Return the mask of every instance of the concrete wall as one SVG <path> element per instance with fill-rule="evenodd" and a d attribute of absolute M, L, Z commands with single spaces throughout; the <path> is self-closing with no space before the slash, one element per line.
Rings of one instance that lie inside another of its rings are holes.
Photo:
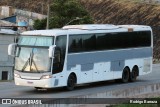
<path fill-rule="evenodd" d="M 40 14 L 28 11 L 17 9 L 16 8 L 14 13 L 17 15 L 17 22 L 26 21 L 29 26 L 33 26 L 34 20 L 36 19 L 40 19 L 40 20 L 45 18 L 48 16 Z"/>
<path fill-rule="evenodd" d="M 8 56 L 8 46 L 10 43 L 14 43 L 14 41 L 15 35 L 13 34 L 14 35 L 4 34 L 0 34 L 0 80 L 2 80 L 2 72 L 4 71 L 8 73 L 7 80 L 12 80 L 13 78 L 13 70 L 14 58 L 10 56 Z"/>
<path fill-rule="evenodd" d="M 0 9 L 0 15 L 4 17 L 8 17 L 13 15 L 17 15 L 16 19 L 17 17 L 16 23 L 17 21 L 17 23 L 22 21 L 26 21 L 30 27 L 31 26 L 32 26 L 35 19 L 43 19 L 47 17 L 46 15 L 41 14 L 33 12 L 23 10 L 19 9 L 16 9 L 10 6 L 1 6 Z"/>
<path fill-rule="evenodd" d="M 12 14 L 13 16 L 13 8 L 10 6 L 2 6 L 0 10 L 1 10 L 1 15 L 7 17 L 11 16 Z"/>

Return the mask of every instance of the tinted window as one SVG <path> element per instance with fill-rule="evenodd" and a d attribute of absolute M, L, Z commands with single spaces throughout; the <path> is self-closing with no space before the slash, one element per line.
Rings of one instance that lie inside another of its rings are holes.
<path fill-rule="evenodd" d="M 115 40 L 114 40 L 115 38 L 111 38 L 111 35 L 110 34 L 96 34 L 96 42 L 98 43 L 96 44 L 96 50 L 105 50 L 105 49 L 111 49 L 112 48 L 112 46 L 114 43 L 113 43 Z M 114 41 L 112 42 L 112 41 Z"/>
<path fill-rule="evenodd" d="M 66 50 L 66 44 L 67 36 L 57 36 L 56 39 L 56 47 L 60 48 L 63 54 L 65 54 Z"/>
<path fill-rule="evenodd" d="M 69 46 L 69 52 L 81 52 L 94 51 L 105 50 L 120 49 L 131 48 L 144 47 L 151 46 L 151 32 L 149 31 L 142 31 L 140 32 L 128 32 L 110 33 L 94 34 L 74 35 L 70 35 Z"/>
<path fill-rule="evenodd" d="M 83 51 L 82 42 L 82 40 L 81 35 L 71 35 L 69 39 L 69 52 L 78 52 Z"/>
<path fill-rule="evenodd" d="M 86 35 L 82 35 L 83 51 L 92 51 L 96 50 L 96 36 L 93 34 L 88 35 L 90 34 Z"/>
<path fill-rule="evenodd" d="M 83 35 L 71 35 L 69 39 L 69 52 L 81 52 L 88 51 L 92 51 L 96 50 L 96 36 L 93 34 L 87 34 Z"/>
<path fill-rule="evenodd" d="M 64 64 L 65 59 L 66 45 L 67 36 L 57 36 L 56 39 L 56 46 L 54 56 L 53 69 L 52 73 L 55 73 L 53 74 L 57 73 L 62 72 Z"/>

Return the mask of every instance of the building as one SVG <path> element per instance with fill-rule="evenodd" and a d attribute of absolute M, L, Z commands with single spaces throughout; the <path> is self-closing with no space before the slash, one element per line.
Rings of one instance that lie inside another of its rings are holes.
<path fill-rule="evenodd" d="M 16 34 L 17 32 L 20 33 L 26 30 L 31 29 L 32 29 L 32 26 L 35 19 L 43 19 L 47 17 L 48 16 L 44 15 L 28 11 L 17 9 L 14 8 L 10 6 L 0 6 L 0 80 L 12 80 L 14 76 L 13 76 L 14 58 L 10 56 L 8 56 L 8 45 L 15 42 L 15 38 L 17 34 Z M 14 31 L 10 29 L 6 29 L 5 25 L 6 26 L 13 26 L 18 27 L 18 31 Z M 3 29 L 2 27 L 3 25 Z"/>
<path fill-rule="evenodd" d="M 0 80 L 13 80 L 13 72 L 14 58 L 10 56 L 8 56 L 8 45 L 15 42 L 16 34 L 17 36 L 16 31 L 14 31 L 10 29 L 8 29 L 0 28 Z"/>
<path fill-rule="evenodd" d="M 39 19 L 40 19 L 40 20 L 45 18 L 48 16 L 41 14 L 32 12 L 19 9 L 16 9 L 10 6 L 0 6 L 0 19 L 3 20 L 8 21 L 14 23 L 16 23 L 18 25 L 19 22 L 25 22 L 23 21 L 27 22 L 27 26 L 33 26 L 34 20 Z"/>
<path fill-rule="evenodd" d="M 14 9 L 10 6 L 1 6 L 0 10 L 0 14 L 5 17 L 8 17 L 13 15 L 13 13 Z"/>

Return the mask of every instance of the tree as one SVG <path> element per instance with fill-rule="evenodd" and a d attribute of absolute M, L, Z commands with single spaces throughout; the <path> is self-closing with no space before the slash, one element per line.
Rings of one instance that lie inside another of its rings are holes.
<path fill-rule="evenodd" d="M 51 3 L 50 8 L 50 15 L 49 24 L 49 28 L 60 28 L 67 24 L 69 22 L 71 21 L 71 22 L 70 24 L 89 24 L 93 23 L 93 20 L 89 14 L 85 9 L 78 1 L 79 0 L 52 0 L 55 1 Z M 45 20 L 47 19 L 42 19 L 44 20 L 36 20 L 34 23 L 34 28 L 37 29 L 45 29 L 46 27 L 46 22 Z M 74 20 L 78 17 L 81 19 L 78 20 Z M 73 21 L 70 20 L 73 20 Z"/>
<path fill-rule="evenodd" d="M 46 27 L 46 23 L 47 19 L 46 18 L 41 20 L 38 19 L 34 21 L 34 23 L 33 28 L 37 30 L 45 29 Z"/>

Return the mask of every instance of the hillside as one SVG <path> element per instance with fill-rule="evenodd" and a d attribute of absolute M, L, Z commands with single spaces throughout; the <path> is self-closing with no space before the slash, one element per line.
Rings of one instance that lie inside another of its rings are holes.
<path fill-rule="evenodd" d="M 154 38 L 154 58 L 160 60 L 160 12 L 160 5 L 154 4 L 139 3 L 140 0 L 133 0 L 138 2 L 133 2 L 132 2 L 128 0 L 79 0 L 82 5 L 88 10 L 93 17 L 96 24 L 97 23 L 117 24 L 135 24 L 148 25 L 152 27 L 153 28 Z M 0 5 L 8 5 L 16 7 L 16 8 L 25 9 L 36 12 L 46 14 L 46 0 L 25 0 L 25 2 L 23 2 L 20 0 L 2 0 L 4 1 L 0 1 Z"/>
<path fill-rule="evenodd" d="M 24 1 L 20 0 L 0 0 L 0 5 L 4 5 L 16 7 L 18 9 L 22 9 L 31 11 L 39 13 L 46 13 L 47 7 L 46 3 L 48 3 L 46 1 L 48 0 L 22 0 Z"/>
<path fill-rule="evenodd" d="M 87 0 L 87 3 L 86 0 L 81 0 L 81 2 L 94 18 L 95 22 L 95 23 L 99 23 L 116 24 L 132 24 L 147 25 L 151 26 L 153 30 L 154 36 L 154 58 L 160 60 L 160 12 L 160 5 L 156 4 L 149 4 L 137 2 L 131 2 L 127 0 Z"/>

